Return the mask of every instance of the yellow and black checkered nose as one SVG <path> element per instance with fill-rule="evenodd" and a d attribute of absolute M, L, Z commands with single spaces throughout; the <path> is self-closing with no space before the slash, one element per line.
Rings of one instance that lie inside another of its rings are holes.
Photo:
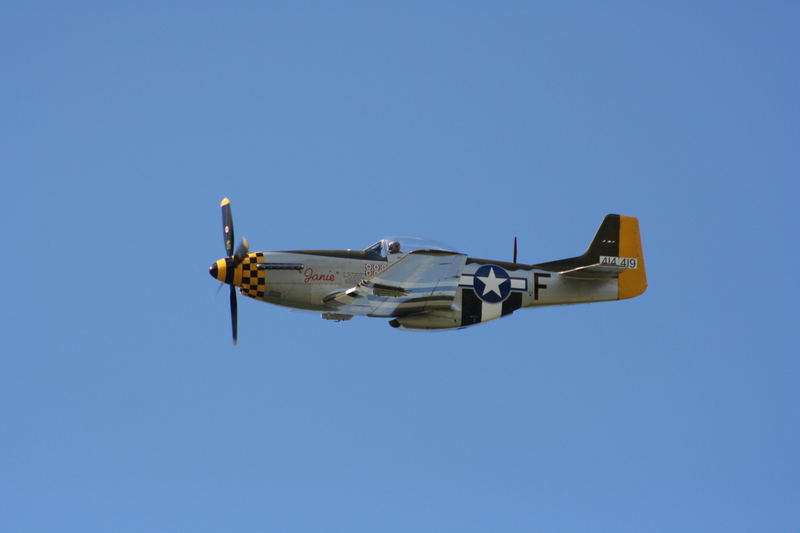
<path fill-rule="evenodd" d="M 247 255 L 238 265 L 234 266 L 234 259 L 230 258 L 219 259 L 209 267 L 209 272 L 212 277 L 218 280 L 228 284 L 240 287 L 243 294 L 255 298 L 264 298 L 266 290 L 266 280 L 265 271 L 259 268 L 260 264 L 264 263 L 264 256 L 263 252 L 255 252 Z"/>
<path fill-rule="evenodd" d="M 258 267 L 264 263 L 264 256 L 263 252 L 249 253 L 237 270 L 236 275 L 237 285 L 240 285 L 242 294 L 257 299 L 264 299 L 266 290 L 266 272 Z"/>

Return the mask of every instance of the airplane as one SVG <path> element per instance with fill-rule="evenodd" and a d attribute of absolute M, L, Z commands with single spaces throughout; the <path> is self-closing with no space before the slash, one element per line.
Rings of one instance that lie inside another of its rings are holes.
<path fill-rule="evenodd" d="M 223 232 L 226 255 L 208 267 L 212 277 L 229 285 L 233 343 L 237 343 L 237 309 L 236 288 L 247 297 L 281 306 L 320 312 L 323 319 L 342 321 L 358 316 L 388 318 L 390 327 L 411 330 L 433 330 L 468 327 L 506 316 L 521 308 L 627 299 L 641 295 L 648 288 L 637 218 L 615 214 L 606 215 L 586 252 L 579 256 L 530 265 L 517 262 L 517 241 L 515 237 L 512 262 L 474 258 L 436 242 L 406 237 L 382 239 L 361 250 L 311 250 L 250 252 L 246 237 L 234 251 L 234 229 L 230 200 L 225 198 L 221 201 Z"/>

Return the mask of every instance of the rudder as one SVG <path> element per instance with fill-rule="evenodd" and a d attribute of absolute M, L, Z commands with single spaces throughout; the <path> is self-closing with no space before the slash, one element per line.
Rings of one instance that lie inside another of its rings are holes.
<path fill-rule="evenodd" d="M 636 268 L 629 268 L 619 273 L 618 282 L 618 299 L 624 299 L 636 297 L 644 293 L 647 287 L 645 264 L 642 249 L 638 218 L 619 215 L 619 257 L 636 258 L 637 262 Z"/>

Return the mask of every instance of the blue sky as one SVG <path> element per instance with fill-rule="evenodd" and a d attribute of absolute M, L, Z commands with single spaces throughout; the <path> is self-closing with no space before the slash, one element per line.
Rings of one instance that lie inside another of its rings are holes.
<path fill-rule="evenodd" d="M 796 201 L 798 169 L 798 7 L 791 2 L 561 3 L 273 3 L 39 3 L 1 7 L 0 162 L 6 234 L 4 305 L 0 311 L 0 530 L 23 532 L 58 531 L 554 531 L 790 531 L 800 527 L 800 477 L 798 413 Z M 395 331 L 378 318 L 340 323 L 239 298 L 240 346 L 231 346 L 226 295 L 207 274 L 208 264 L 224 255 L 218 207 L 221 197 L 231 197 L 238 236 L 247 235 L 253 249 L 360 248 L 387 234 L 421 235 L 446 242 L 474 256 L 510 260 L 514 235 L 520 239 L 520 261 L 533 263 L 582 253 L 606 212 L 639 217 L 650 286 L 643 297 L 622 302 L 528 310 L 480 327 L 432 334 Z"/>

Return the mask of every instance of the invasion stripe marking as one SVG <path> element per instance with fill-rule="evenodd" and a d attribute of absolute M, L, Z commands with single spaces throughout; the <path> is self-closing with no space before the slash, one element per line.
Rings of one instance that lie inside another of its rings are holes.
<path fill-rule="evenodd" d="M 482 306 L 483 302 L 479 299 L 474 290 L 462 289 L 462 313 L 461 322 L 462 326 L 472 325 L 481 322 L 482 312 Z"/>
<path fill-rule="evenodd" d="M 514 311 L 522 307 L 522 294 L 518 292 L 514 293 L 511 293 L 507 299 L 502 303 L 502 316 L 510 315 Z"/>
<path fill-rule="evenodd" d="M 483 302 L 482 307 L 482 322 L 485 322 L 499 318 L 502 316 L 502 303 L 495 303 Z"/>

